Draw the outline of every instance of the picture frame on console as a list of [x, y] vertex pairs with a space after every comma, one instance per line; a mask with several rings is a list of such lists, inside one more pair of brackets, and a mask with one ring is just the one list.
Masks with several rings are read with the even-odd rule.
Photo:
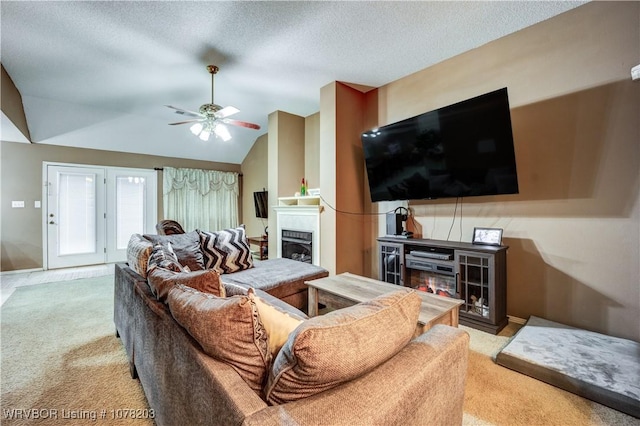
[[502, 237], [503, 229], [499, 228], [492, 228], [474, 227], [472, 243], [478, 245], [486, 245], [501, 246]]

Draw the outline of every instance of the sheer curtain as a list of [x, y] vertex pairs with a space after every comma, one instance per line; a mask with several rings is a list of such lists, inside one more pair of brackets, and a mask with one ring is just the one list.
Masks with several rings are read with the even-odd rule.
[[187, 232], [197, 229], [205, 231], [214, 231], [238, 226], [238, 220], [239, 174], [235, 172], [225, 172], [209, 170], [164, 167], [163, 174], [163, 196], [164, 218], [178, 221]]

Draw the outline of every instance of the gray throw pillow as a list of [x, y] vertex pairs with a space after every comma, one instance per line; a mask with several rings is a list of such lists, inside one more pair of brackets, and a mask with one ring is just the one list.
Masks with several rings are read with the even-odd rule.
[[176, 255], [173, 251], [170, 243], [164, 244], [159, 243], [154, 245], [148, 260], [147, 271], [147, 276], [153, 269], [160, 268], [176, 272], [182, 272], [186, 269], [179, 263]]
[[183, 234], [163, 235], [145, 234], [144, 238], [155, 244], [160, 243], [164, 245], [171, 242], [171, 246], [177, 257], [179, 263], [184, 266], [188, 266], [191, 271], [201, 270], [205, 269], [203, 255], [200, 246], [200, 240], [198, 232], [193, 231]]

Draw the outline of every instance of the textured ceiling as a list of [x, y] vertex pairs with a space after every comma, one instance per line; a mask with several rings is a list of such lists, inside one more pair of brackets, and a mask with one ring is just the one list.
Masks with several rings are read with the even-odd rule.
[[[1, 61], [21, 93], [33, 142], [235, 163], [241, 163], [258, 136], [267, 132], [268, 113], [279, 110], [305, 116], [319, 111], [319, 88], [335, 80], [377, 87], [583, 4], [583, 2], [465, 2], [237, 2], [135, 1], [127, 2], [61, 1], [51, 2], [1, 1]], [[221, 68], [215, 79], [215, 102], [223, 106], [233, 105], [242, 111], [232, 118], [261, 124], [261, 131], [232, 127], [232, 142], [202, 141], [189, 132], [188, 126], [167, 126], [182, 118], [163, 105], [170, 104], [193, 111], [210, 100], [211, 91], [206, 64], [216, 64]], [[9, 140], [16, 133], [5, 128], [1, 140]]]

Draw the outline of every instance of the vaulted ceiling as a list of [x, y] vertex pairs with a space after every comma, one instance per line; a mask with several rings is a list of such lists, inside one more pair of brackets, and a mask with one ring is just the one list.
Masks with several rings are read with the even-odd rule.
[[[234, 163], [241, 163], [258, 136], [267, 132], [268, 115], [276, 109], [303, 116], [318, 112], [320, 88], [335, 80], [377, 87], [576, 7], [584, 2], [550, 1], [360, 2], [301, 2], [71, 1], [40, 2], [20, 1], [1, 1], [1, 62], [21, 94], [32, 142]], [[261, 131], [231, 126], [232, 141], [226, 142], [213, 138], [205, 143], [190, 133], [188, 125], [171, 126], [167, 123], [184, 120], [164, 105], [196, 110], [211, 99], [211, 80], [205, 65], [214, 63], [221, 68], [215, 79], [215, 102], [223, 106], [232, 105], [241, 110], [233, 118], [262, 125]], [[20, 136], [3, 115], [1, 140], [21, 142]]]

